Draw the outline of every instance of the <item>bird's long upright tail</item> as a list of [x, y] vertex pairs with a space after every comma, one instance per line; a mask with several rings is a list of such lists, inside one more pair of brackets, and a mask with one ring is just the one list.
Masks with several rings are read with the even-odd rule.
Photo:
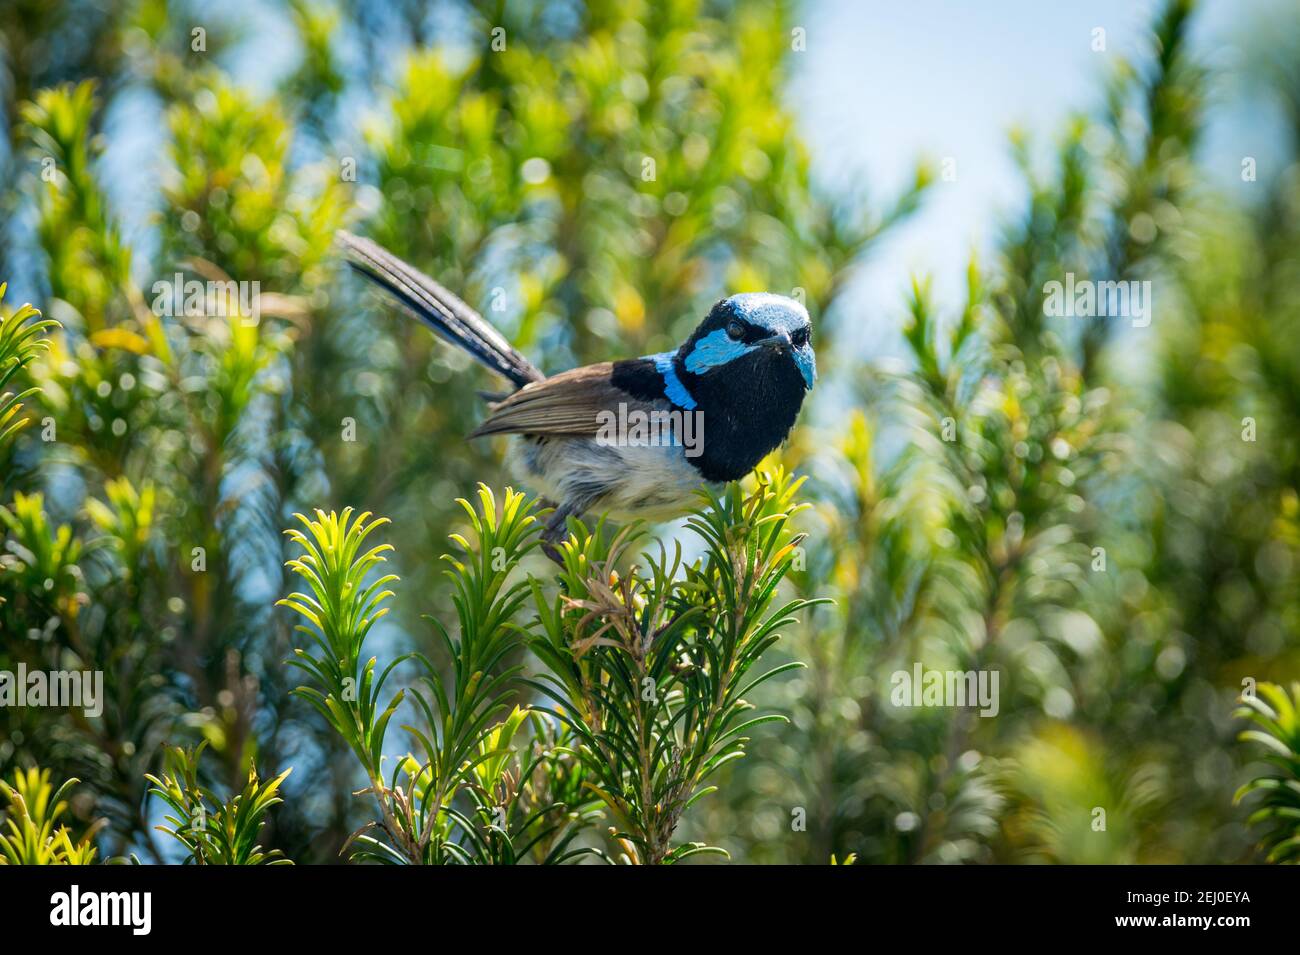
[[507, 378], [519, 387], [544, 378], [543, 373], [521, 354], [480, 314], [440, 284], [372, 241], [340, 230], [336, 238], [351, 266], [387, 291], [409, 312], [445, 339], [463, 349], [487, 367]]

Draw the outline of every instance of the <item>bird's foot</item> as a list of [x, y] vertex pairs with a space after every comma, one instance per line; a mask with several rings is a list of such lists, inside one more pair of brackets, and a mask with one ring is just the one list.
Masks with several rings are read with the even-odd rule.
[[562, 504], [556, 507], [545, 523], [541, 541], [542, 552], [550, 559], [562, 568], [565, 562], [560, 546], [568, 537], [567, 520], [569, 516], [575, 512], [571, 506]]
[[563, 555], [558, 546], [558, 542], [553, 541], [543, 538], [541, 545], [542, 552], [551, 560], [561, 567], [563, 567], [565, 562]]

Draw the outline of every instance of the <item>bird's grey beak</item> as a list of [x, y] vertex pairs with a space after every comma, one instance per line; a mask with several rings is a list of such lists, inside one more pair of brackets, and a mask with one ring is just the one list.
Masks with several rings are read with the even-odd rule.
[[758, 346], [773, 348], [780, 351], [786, 352], [790, 352], [793, 348], [791, 340], [788, 334], [784, 333], [779, 333], [760, 340], [755, 343]]

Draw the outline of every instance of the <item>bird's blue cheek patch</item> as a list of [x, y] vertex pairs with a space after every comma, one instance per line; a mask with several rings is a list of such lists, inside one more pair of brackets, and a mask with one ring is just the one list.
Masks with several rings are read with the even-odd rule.
[[718, 329], [701, 338], [686, 357], [684, 363], [687, 370], [697, 375], [702, 374], [709, 370], [726, 364], [744, 355], [754, 347], [730, 338], [724, 329]]
[[816, 377], [816, 368], [815, 355], [811, 347], [806, 346], [794, 350], [793, 354], [795, 362], [805, 382], [807, 390], [812, 390]]

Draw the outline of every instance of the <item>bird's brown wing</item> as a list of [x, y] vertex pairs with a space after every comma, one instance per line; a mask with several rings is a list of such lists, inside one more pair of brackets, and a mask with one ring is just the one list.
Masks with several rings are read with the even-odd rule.
[[469, 437], [507, 433], [596, 436], [601, 428], [601, 411], [617, 414], [621, 403], [629, 410], [657, 411], [653, 404], [635, 398], [611, 383], [612, 363], [604, 362], [567, 371], [541, 381], [530, 383], [492, 407], [492, 413]]

